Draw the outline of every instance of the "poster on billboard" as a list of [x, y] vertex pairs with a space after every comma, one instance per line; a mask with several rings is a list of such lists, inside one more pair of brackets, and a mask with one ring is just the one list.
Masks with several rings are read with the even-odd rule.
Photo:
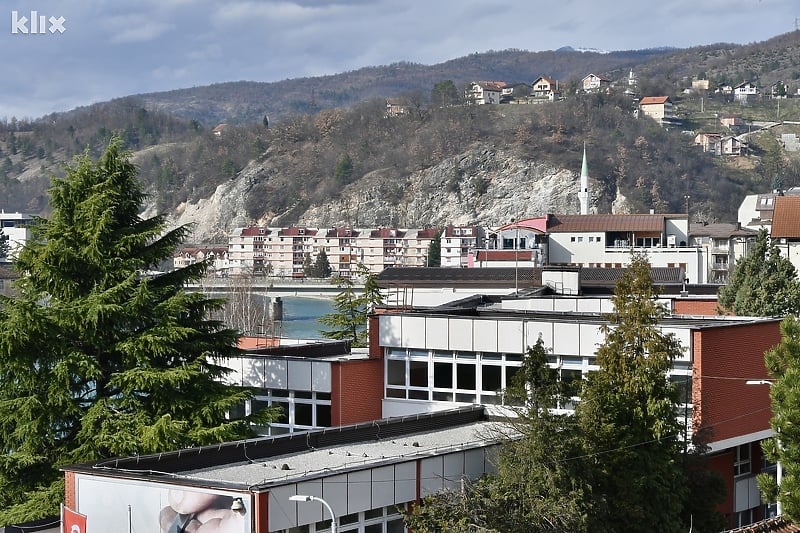
[[80, 475], [76, 479], [78, 511], [85, 515], [92, 530], [101, 531], [128, 531], [160, 533], [248, 533], [252, 531], [249, 493], [243, 493], [130, 480]]

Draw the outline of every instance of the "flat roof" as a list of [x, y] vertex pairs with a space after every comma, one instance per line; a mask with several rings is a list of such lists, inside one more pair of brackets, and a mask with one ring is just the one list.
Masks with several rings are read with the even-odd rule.
[[417, 459], [421, 457], [441, 455], [495, 444], [501, 440], [502, 423], [488, 421], [483, 406], [475, 405], [448, 410], [390, 418], [346, 426], [342, 426], [269, 437], [263, 437], [155, 454], [118, 458], [62, 467], [64, 471], [100, 476], [203, 487], [257, 491], [276, 486]]
[[317, 449], [311, 448], [304, 452], [281, 455], [264, 460], [248, 461], [183, 472], [180, 477], [206, 482], [237, 483], [251, 487], [266, 488], [340, 474], [351, 471], [374, 467], [457, 451], [495, 444], [501, 440], [500, 432], [509, 428], [499, 422], [481, 421], [460, 426], [409, 434], [398, 437], [357, 442]]

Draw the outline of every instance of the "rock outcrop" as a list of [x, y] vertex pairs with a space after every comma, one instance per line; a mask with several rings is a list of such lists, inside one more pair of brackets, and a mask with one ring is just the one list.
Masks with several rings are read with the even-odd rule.
[[[553, 167], [494, 147], [479, 145], [460, 155], [446, 159], [434, 166], [398, 179], [390, 169], [375, 171], [345, 188], [338, 197], [307, 210], [296, 220], [277, 220], [281, 226], [295, 222], [314, 227], [329, 227], [343, 225], [366, 227], [379, 226], [418, 227], [473, 223], [498, 226], [511, 220], [548, 213], [575, 214], [579, 212], [578, 192], [579, 177], [577, 172]], [[171, 219], [174, 224], [193, 223], [194, 231], [191, 240], [195, 242], [222, 242], [234, 227], [256, 223], [275, 224], [273, 219], [251, 220], [245, 216], [245, 200], [254, 176], [264, 174], [266, 162], [249, 165], [233, 179], [219, 186], [211, 198], [192, 204], [183, 204]]]

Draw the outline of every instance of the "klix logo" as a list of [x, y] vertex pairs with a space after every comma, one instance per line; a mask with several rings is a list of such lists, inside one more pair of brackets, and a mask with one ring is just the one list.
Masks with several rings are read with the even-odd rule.
[[66, 20], [64, 16], [51, 16], [41, 15], [36, 11], [30, 11], [29, 16], [21, 15], [15, 10], [11, 12], [11, 34], [47, 34], [64, 33], [66, 30], [65, 26]]

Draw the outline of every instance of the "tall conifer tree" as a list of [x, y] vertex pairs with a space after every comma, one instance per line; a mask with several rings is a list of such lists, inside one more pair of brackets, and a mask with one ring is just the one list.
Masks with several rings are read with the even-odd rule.
[[662, 532], [685, 531], [680, 519], [686, 488], [685, 477], [679, 461], [683, 449], [680, 424], [676, 417], [678, 398], [677, 390], [666, 377], [673, 360], [681, 354], [680, 342], [673, 336], [660, 332], [659, 323], [665, 312], [650, 278], [650, 266], [645, 255], [633, 254], [629, 268], [616, 285], [613, 298], [614, 312], [607, 315], [608, 325], [602, 327], [606, 338], [597, 351], [597, 362], [601, 369], [588, 375], [575, 414], [583, 432], [587, 455], [593, 459], [587, 462], [588, 485], [593, 487], [589, 531], [652, 531], [654, 525]]
[[97, 162], [84, 155], [68, 168], [64, 178], [53, 180], [51, 195], [52, 217], [39, 220], [15, 265], [20, 276], [16, 296], [0, 302], [0, 482], [0, 524], [55, 515], [63, 498], [63, 475], [57, 469], [64, 464], [91, 461], [115, 455], [141, 454], [225, 441], [250, 435], [249, 422], [266, 422], [266, 413], [231, 420], [225, 416], [247, 399], [251, 392], [222, 383], [227, 370], [211, 360], [236, 354], [237, 332], [206, 316], [222, 302], [183, 289], [185, 283], [200, 279], [207, 265], [200, 263], [165, 274], [152, 273], [157, 265], [170, 257], [188, 230], [184, 226], [167, 232], [164, 217], [141, 218], [144, 195], [128, 154], [121, 150], [119, 139], [114, 139]]

